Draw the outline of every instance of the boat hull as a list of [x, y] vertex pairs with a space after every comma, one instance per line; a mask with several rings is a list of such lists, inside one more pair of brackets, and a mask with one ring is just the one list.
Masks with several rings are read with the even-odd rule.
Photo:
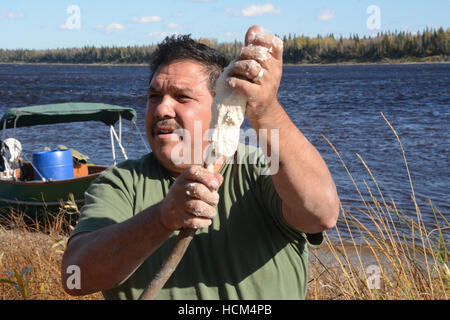
[[[97, 178], [103, 170], [107, 168], [106, 166], [89, 166], [89, 175], [72, 179], [53, 181], [22, 181], [0, 180], [0, 214], [4, 215], [12, 212], [23, 213], [30, 216], [40, 216], [49, 214], [53, 215], [64, 210], [68, 212], [81, 208], [84, 203], [84, 194], [93, 180]], [[76, 207], [72, 206], [75, 201]]]

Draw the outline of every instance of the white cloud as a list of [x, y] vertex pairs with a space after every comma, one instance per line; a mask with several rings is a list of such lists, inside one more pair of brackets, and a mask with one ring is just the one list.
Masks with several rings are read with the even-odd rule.
[[265, 15], [266, 14], [281, 14], [281, 9], [274, 9], [276, 8], [272, 5], [274, 4], [267, 3], [269, 4], [259, 5], [252, 5], [244, 9], [238, 11], [231, 9], [226, 9], [226, 13], [230, 15], [249, 17]]
[[19, 13], [12, 12], [4, 9], [0, 12], [0, 19], [7, 18], [11, 20], [21, 19], [24, 18], [24, 14], [19, 12]]
[[151, 32], [147, 35], [150, 37], [164, 37], [168, 34], [165, 32]]
[[105, 28], [106, 32], [109, 33], [113, 32], [120, 31], [124, 30], [125, 28], [124, 26], [118, 23], [112, 23]]
[[226, 37], [235, 38], [243, 38], [242, 34], [238, 33], [228, 32], [225, 33]]
[[161, 39], [166, 37], [168, 36], [177, 35], [179, 34], [175, 32], [169, 33], [165, 32], [161, 32], [157, 31], [158, 32], [151, 32], [147, 34], [148, 37]]
[[242, 10], [242, 15], [245, 16], [258, 16], [266, 14], [279, 14], [281, 13], [281, 9], [275, 9], [273, 5], [271, 4], [267, 4], [263, 5], [253, 5], [247, 8]]
[[23, 13], [8, 12], [7, 15], [8, 18], [12, 20], [19, 19], [23, 18], [24, 17]]
[[327, 9], [320, 12], [317, 18], [320, 20], [324, 21], [326, 20], [330, 20], [334, 18], [336, 14], [334, 10], [331, 10]]
[[176, 28], [180, 26], [175, 23], [172, 22], [168, 24], [167, 27], [170, 28]]
[[161, 22], [163, 19], [161, 17], [157, 16], [143, 16], [145, 17], [137, 18], [133, 18], [133, 22], [142, 23], [148, 23]]
[[104, 24], [99, 24], [95, 26], [95, 29], [99, 30], [103, 30], [104, 32], [109, 33], [126, 30], [125, 29], [125, 27], [121, 24], [113, 22], [107, 26], [103, 25]]

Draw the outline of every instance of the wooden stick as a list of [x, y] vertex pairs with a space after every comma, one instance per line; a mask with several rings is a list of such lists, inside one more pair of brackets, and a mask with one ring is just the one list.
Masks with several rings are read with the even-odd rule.
[[[182, 228], [177, 238], [175, 244], [170, 253], [167, 259], [162, 266], [158, 273], [154, 277], [151, 281], [148, 286], [143, 292], [139, 298], [139, 300], [153, 300], [158, 294], [167, 281], [175, 270], [179, 263], [183, 257], [187, 249], [197, 230], [189, 228]], [[214, 172], [214, 163], [205, 163], [204, 167], [210, 172]]]
[[188, 247], [196, 232], [196, 229], [186, 228], [181, 229], [174, 246], [170, 254], [158, 273], [154, 277], [148, 286], [144, 291], [139, 298], [139, 300], [152, 300], [156, 297], [160, 290], [165, 284], [172, 274], [178, 265], [185, 253]]

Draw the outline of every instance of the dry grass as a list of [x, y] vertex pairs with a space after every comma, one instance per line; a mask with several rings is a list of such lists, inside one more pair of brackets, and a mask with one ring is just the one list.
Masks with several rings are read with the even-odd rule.
[[[338, 243], [333, 242], [326, 236], [326, 243], [319, 248], [311, 250], [308, 298], [321, 300], [330, 299], [372, 300], [376, 299], [387, 300], [437, 300], [448, 299], [450, 294], [450, 273], [448, 261], [448, 245], [442, 236], [435, 237], [429, 229], [423, 229], [421, 235], [413, 241], [404, 241], [397, 231], [398, 226], [385, 224], [376, 217], [373, 221], [375, 228], [380, 229], [378, 233], [372, 232], [354, 216], [342, 210], [344, 223], [348, 225], [347, 233], [357, 231], [365, 232], [362, 243], [358, 244], [340, 239]], [[421, 233], [418, 225], [411, 224], [411, 232]], [[435, 231], [439, 234], [443, 228], [439, 227]]]
[[[353, 213], [341, 207], [341, 217], [337, 227], [333, 230], [337, 235], [338, 240], [331, 240], [326, 233], [326, 242], [320, 248], [310, 250], [310, 274], [308, 290], [308, 299], [364, 299], [448, 299], [450, 295], [450, 277], [448, 244], [444, 235], [450, 228], [449, 223], [441, 212], [429, 201], [429, 205], [434, 213], [436, 224], [432, 226], [426, 226], [423, 221], [421, 211], [415, 199], [414, 190], [410, 178], [410, 185], [415, 211], [412, 217], [401, 212], [391, 198], [389, 204], [381, 192], [376, 180], [362, 158], [358, 156], [370, 175], [376, 187], [377, 196], [372, 192], [367, 181], [363, 181], [369, 195], [369, 199], [365, 199], [335, 147], [327, 140], [341, 160], [351, 179], [364, 207]], [[0, 299], [102, 299], [101, 293], [77, 298], [69, 296], [63, 291], [60, 281], [60, 264], [67, 237], [71, 229], [63, 214], [43, 222], [29, 221], [24, 215], [12, 212], [4, 218], [0, 225]], [[397, 138], [402, 150], [406, 169], [409, 177], [408, 164], [398, 135], [386, 119], [385, 119]], [[350, 240], [344, 241], [341, 236], [344, 229], [346, 235], [350, 235]]]
[[[324, 137], [338, 156], [352, 181], [363, 205], [363, 209], [357, 209], [357, 215], [341, 208], [340, 222], [335, 229], [339, 241], [333, 243], [327, 235], [325, 245], [318, 249], [312, 250], [312, 259], [308, 295], [310, 299], [402, 299], [415, 300], [422, 299], [433, 300], [448, 299], [450, 295], [450, 283], [449, 254], [447, 237], [450, 224], [442, 213], [429, 201], [429, 205], [434, 215], [435, 225], [425, 225], [415, 194], [405, 153], [399, 136], [387, 119], [381, 114], [393, 132], [401, 148], [407, 175], [409, 179], [412, 199], [416, 212], [411, 217], [398, 209], [393, 199], [388, 203], [382, 193], [377, 181], [361, 156], [357, 155], [369, 174], [375, 186], [377, 195], [370, 189], [368, 182], [363, 181], [370, 199], [364, 197], [340, 155], [329, 140]], [[347, 242], [342, 239], [342, 228], [350, 235], [351, 241]], [[358, 236], [359, 242], [355, 241], [355, 236]]]
[[88, 299], [103, 299], [100, 293], [82, 297], [72, 297], [65, 293], [62, 287], [60, 277], [60, 268], [63, 251], [65, 248], [67, 237], [70, 233], [71, 227], [64, 212], [50, 219], [33, 220], [22, 214], [12, 211], [8, 214], [1, 214], [0, 233], [0, 300], [25, 299], [47, 300]]

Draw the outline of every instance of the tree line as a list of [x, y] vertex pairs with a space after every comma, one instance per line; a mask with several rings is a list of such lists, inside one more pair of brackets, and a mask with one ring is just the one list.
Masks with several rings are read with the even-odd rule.
[[[364, 62], [378, 62], [386, 60], [418, 60], [432, 57], [436, 60], [448, 62], [450, 45], [450, 28], [446, 30], [442, 29], [427, 29], [421, 32], [413, 33], [402, 31], [379, 33], [373, 37], [365, 37], [361, 38], [357, 35], [352, 35], [346, 38], [341, 36], [336, 37], [332, 34], [313, 38], [302, 35], [289, 34], [282, 37], [284, 44], [284, 63], [292, 64], [317, 63]], [[117, 64], [146, 64], [157, 45], [148, 46], [104, 47], [87, 46], [80, 48], [38, 50], [18, 49], [14, 50], [0, 49], [0, 63], [75, 63], [92, 64], [96, 63]], [[207, 39], [203, 38], [198, 40], [203, 43], [219, 50], [230, 57], [235, 57], [243, 46], [242, 42], [219, 42], [214, 39]]]
[[357, 35], [352, 35], [347, 38], [342, 37], [337, 38], [332, 34], [324, 37], [318, 36], [315, 38], [311, 38], [303, 36], [288, 36], [283, 38], [285, 47], [284, 54], [284, 62], [293, 64], [302, 63], [318, 63], [355, 62], [379, 62], [385, 60], [409, 60], [413, 61], [421, 58], [434, 57], [442, 61], [447, 61], [449, 57], [450, 43], [450, 28], [445, 31], [442, 27], [436, 30], [427, 29], [422, 32], [413, 34], [409, 32], [392, 32], [380, 33], [374, 37], [365, 37], [361, 38]]

